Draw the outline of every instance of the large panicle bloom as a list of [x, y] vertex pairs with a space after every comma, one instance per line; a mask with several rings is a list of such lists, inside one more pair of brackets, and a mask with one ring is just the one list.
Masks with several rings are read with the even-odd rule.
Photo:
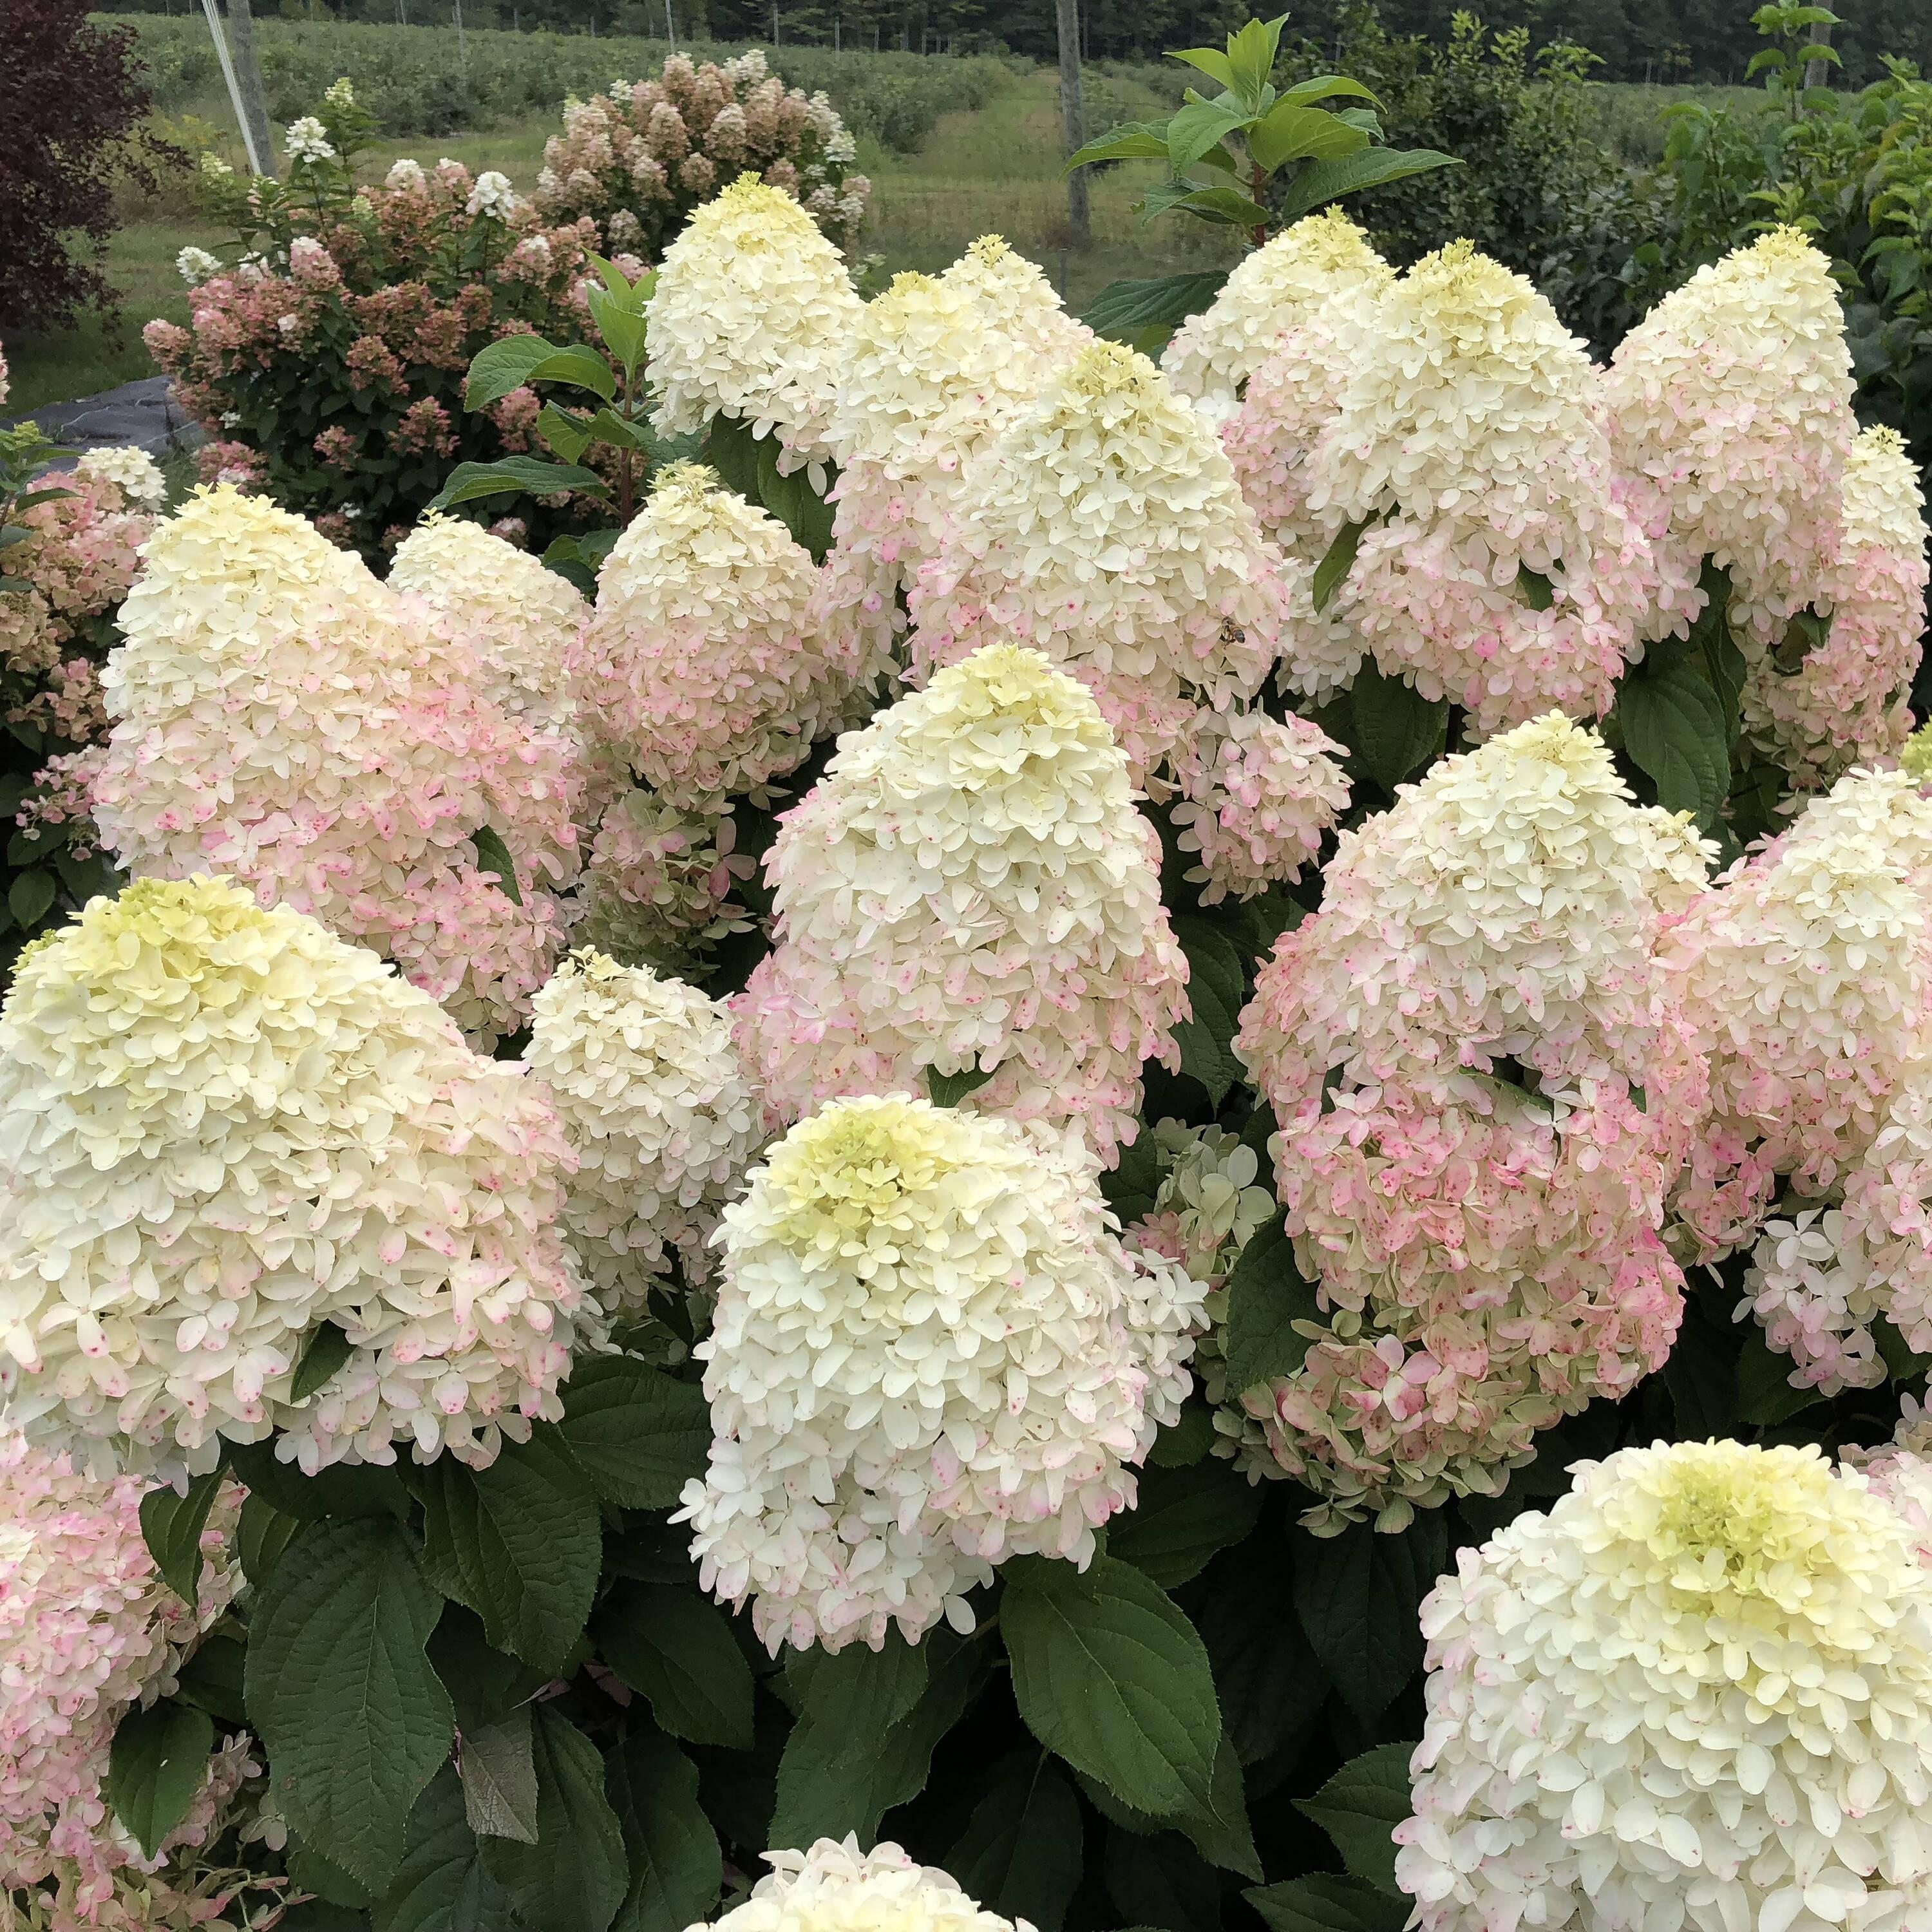
[[484, 674], [483, 694], [506, 712], [540, 727], [571, 729], [573, 716], [566, 674], [566, 654], [586, 614], [584, 601], [574, 586], [532, 555], [467, 520], [432, 513], [398, 547], [387, 580], [391, 589], [419, 596], [468, 649]]
[[[538, 1418], [555, 1418], [572, 1347], [598, 1343], [602, 1321], [556, 1226], [570, 1156], [550, 1102], [520, 1070], [475, 1054], [436, 1004], [374, 957], [286, 907], [262, 908], [238, 885], [203, 878], [140, 880], [23, 951], [0, 1019], [0, 1346], [8, 1359], [7, 1415], [31, 1440], [94, 1466], [177, 1476], [214, 1467], [224, 1441], [260, 1442], [279, 1429], [278, 1450], [310, 1469], [338, 1461], [393, 1462], [398, 1442], [482, 1466]], [[349, 1342], [346, 1359], [319, 1388], [297, 1400], [292, 1384], [304, 1351], [326, 1322]]]
[[1351, 790], [1340, 763], [1345, 750], [1313, 724], [1293, 716], [1280, 721], [1258, 710], [1234, 713], [1202, 711], [1173, 762], [1180, 798], [1172, 810], [1182, 849], [1199, 855], [1187, 878], [1202, 885], [1202, 903], [1252, 898], [1276, 883], [1292, 881], [1318, 850], [1322, 836], [1348, 805]]
[[1854, 386], [1840, 296], [1827, 259], [1797, 230], [1781, 226], [1703, 269], [1659, 303], [1617, 348], [1604, 386], [1609, 427], [1618, 464], [1656, 503], [1649, 520], [1666, 574], [1695, 578], [1706, 558], [1730, 574], [1731, 619], [1747, 659], [1751, 711], [1766, 720], [1792, 620], [1829, 596], [1846, 530], [1843, 482], [1856, 433], [1850, 406]]
[[1059, 296], [1039, 266], [1018, 254], [997, 233], [980, 236], [944, 272], [942, 279], [964, 292], [978, 304], [988, 323], [1006, 338], [1019, 359], [1044, 367], [1057, 364], [1095, 339], [1091, 328], [1066, 314]]
[[572, 955], [536, 998], [525, 1061], [547, 1086], [578, 1164], [566, 1184], [562, 1226], [607, 1310], [620, 1322], [649, 1318], [650, 1295], [703, 1288], [712, 1272], [709, 1240], [723, 1206], [733, 1196], [761, 1139], [760, 1110], [739, 1061], [727, 1011], [692, 986], [642, 968], [627, 968], [588, 947]]
[[1836, 560], [1815, 603], [1828, 608], [1799, 614], [1743, 691], [1746, 725], [1802, 790], [1821, 789], [1851, 766], [1898, 758], [1912, 724], [1906, 699], [1921, 658], [1928, 580], [1927, 529], [1917, 470], [1896, 430], [1882, 426], [1864, 430], [1852, 443], [1843, 476], [1843, 520]]
[[983, 649], [847, 736], [808, 797], [784, 816], [768, 865], [777, 910], [775, 946], [736, 1002], [739, 1037], [775, 1122], [795, 1119], [827, 1096], [917, 1088], [926, 1070], [992, 1075], [963, 1104], [1027, 1120], [1082, 1118], [1103, 1150], [1133, 1136], [1147, 1058], [1178, 1066], [1173, 1028], [1187, 1016], [1186, 967], [1160, 898], [1158, 833], [1137, 808], [1125, 759], [1088, 692], [1034, 652], [1010, 646]]
[[1352, 680], [1354, 669], [1338, 651], [1332, 621], [1346, 622], [1382, 671], [1465, 708], [1476, 734], [1486, 736], [1556, 707], [1578, 717], [1607, 711], [1616, 679], [1642, 641], [1684, 621], [1694, 578], [1665, 581], [1617, 478], [1597, 407], [1599, 380], [1586, 351], [1532, 284], [1461, 241], [1422, 260], [1384, 297], [1356, 350], [1336, 412], [1314, 458], [1308, 512], [1338, 514], [1359, 534], [1330, 625], [1306, 613], [1304, 657], [1289, 653], [1288, 678], [1312, 697]]
[[861, 308], [842, 258], [809, 215], [792, 196], [746, 174], [695, 212], [665, 254], [647, 310], [657, 430], [668, 436], [701, 431], [715, 416], [748, 423], [756, 437], [776, 436], [780, 472], [823, 465], [830, 454], [827, 436], [840, 361]]
[[1028, 1921], [1007, 1921], [981, 1907], [941, 1869], [920, 1866], [897, 1844], [882, 1841], [870, 1852], [861, 1852], [856, 1836], [842, 1842], [821, 1838], [807, 1850], [773, 1850], [765, 1855], [774, 1872], [759, 1881], [744, 1900], [716, 1921], [716, 1932], [875, 1932], [888, 1926], [895, 1932], [1034, 1932]]
[[203, 1557], [196, 1603], [188, 1604], [160, 1579], [143, 1536], [139, 1506], [149, 1486], [134, 1475], [89, 1478], [15, 1433], [0, 1429], [0, 1894], [52, 1884], [49, 1924], [58, 1931], [110, 1922], [116, 1871], [158, 1872], [174, 1850], [205, 1843], [249, 1766], [242, 1741], [218, 1753], [186, 1816], [150, 1859], [112, 1814], [104, 1792], [114, 1730], [129, 1709], [173, 1689], [174, 1672], [226, 1607], [238, 1580], [226, 1539], [235, 1514], [231, 1502], [220, 1502], [202, 1538]]
[[[562, 735], [507, 715], [484, 694], [488, 678], [462, 640], [440, 633], [426, 607], [379, 584], [354, 554], [335, 549], [301, 519], [224, 485], [202, 490], [151, 539], [120, 619], [126, 642], [110, 658], [103, 683], [113, 726], [94, 794], [104, 842], [124, 870], [167, 878], [219, 869], [388, 956], [485, 1044], [520, 1027], [560, 944], [562, 921], [555, 896], [578, 868], [572, 749]], [[520, 904], [504, 888], [473, 841], [492, 832], [512, 857]]]
[[1468, 1549], [1424, 1605], [1428, 1720], [1412, 1762], [1414, 1816], [1397, 1827], [1396, 1881], [1415, 1900], [1418, 1932], [1642, 1927], [1645, 1932], [1912, 1932], [1932, 1921], [1932, 1838], [1923, 1821], [1932, 1782], [1932, 1574], [1918, 1561], [1906, 1521], [1857, 1473], [1835, 1474], [1816, 1449], [1708, 1442], [1630, 1450], [1576, 1468], [1575, 1486], [1547, 1513], [1526, 1513], [1479, 1550]]
[[935, 555], [965, 509], [968, 478], [1002, 429], [1034, 398], [1054, 368], [1075, 352], [1082, 335], [1041, 280], [1051, 308], [1035, 312], [1020, 286], [1003, 313], [992, 284], [1015, 260], [998, 237], [983, 237], [943, 277], [903, 273], [862, 310], [841, 370], [831, 441], [841, 468], [825, 596], [828, 612], [850, 612], [872, 637], [872, 661], [883, 664], [905, 620], [903, 602], [921, 565]]
[[1161, 368], [1175, 392], [1193, 399], [1210, 422], [1224, 421], [1237, 410], [1247, 382], [1270, 354], [1283, 332], [1320, 316], [1346, 329], [1366, 326], [1378, 299], [1395, 280], [1394, 273], [1353, 220], [1336, 208], [1303, 218], [1242, 259], [1210, 306], [1182, 322], [1161, 357]]
[[619, 759], [669, 806], [682, 811], [716, 811], [727, 796], [764, 789], [806, 759], [814, 740], [838, 724], [859, 667], [850, 628], [817, 621], [812, 608], [820, 576], [810, 555], [776, 518], [723, 485], [712, 471], [694, 464], [676, 464], [659, 472], [644, 508], [620, 536], [600, 570], [596, 606], [570, 650], [573, 686], [580, 707]]
[[1656, 950], [1661, 926], [1702, 891], [1707, 851], [1685, 818], [1635, 806], [1598, 737], [1552, 713], [1445, 761], [1342, 842], [1326, 873], [1322, 909], [1277, 942], [1235, 1042], [1282, 1129], [1271, 1144], [1288, 1233], [1310, 1292], [1314, 1342], [1301, 1370], [1235, 1396], [1267, 1438], [1264, 1454], [1245, 1428], [1244, 1467], [1296, 1478], [1324, 1498], [1312, 1527], [1374, 1514], [1388, 1528], [1455, 1492], [1493, 1493], [1533, 1450], [1533, 1434], [1599, 1396], [1620, 1396], [1664, 1360], [1681, 1318], [1682, 1274], [1655, 1232], [1706, 1099], [1706, 1070]]
[[736, 1605], [750, 1599], [754, 1628], [770, 1647], [881, 1644], [892, 1624], [914, 1642], [942, 1617], [962, 1631], [974, 1626], [966, 1593], [1008, 1556], [1032, 1553], [1086, 1564], [1095, 1550], [1094, 1528], [1136, 1501], [1135, 1465], [1184, 1400], [1202, 1291], [1184, 1271], [1156, 1257], [1128, 1255], [1110, 1231], [1094, 1156], [1082, 1136], [892, 1094], [832, 1102], [779, 1140], [722, 1222], [722, 1268], [712, 1334], [698, 1346], [715, 1431], [707, 1476], [687, 1483], [682, 1498], [704, 1586]]
[[1000, 436], [976, 468], [962, 520], [938, 555], [922, 568], [911, 598], [913, 667], [922, 677], [990, 642], [1032, 644], [1089, 686], [1140, 778], [1151, 777], [1203, 702], [1220, 710], [1257, 692], [1280, 652], [1291, 586], [1307, 574], [1264, 542], [1214, 434], [1144, 357], [1115, 343], [1099, 340], [1079, 352]]

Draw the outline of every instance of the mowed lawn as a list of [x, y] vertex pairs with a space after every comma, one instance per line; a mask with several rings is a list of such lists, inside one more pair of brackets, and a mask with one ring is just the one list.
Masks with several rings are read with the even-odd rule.
[[[920, 152], [907, 158], [864, 143], [860, 162], [874, 181], [873, 218], [861, 247], [883, 257], [884, 271], [941, 268], [980, 234], [996, 231], [1042, 265], [1076, 311], [1114, 278], [1209, 267], [1233, 259], [1232, 232], [1173, 216], [1145, 225], [1130, 206], [1159, 170], [1149, 162], [1106, 170], [1091, 182], [1093, 245], [1076, 251], [1069, 244], [1057, 77], [1045, 69], [1021, 76], [980, 110], [943, 116]], [[110, 244], [104, 268], [122, 298], [118, 317], [87, 316], [75, 329], [14, 337], [5, 345], [14, 380], [8, 406], [16, 411], [89, 394], [154, 372], [140, 339], [140, 326], [156, 316], [184, 322], [188, 300], [173, 262], [189, 243], [214, 246], [225, 240], [196, 216], [186, 180], [168, 183], [161, 196], [124, 196], [124, 224]], [[499, 169], [526, 190], [532, 184], [557, 117], [544, 114], [482, 130], [386, 140], [371, 148], [367, 172], [376, 179], [398, 157], [455, 158], [475, 170]], [[1132, 117], [1153, 117], [1164, 111], [1150, 92], [1116, 81]], [[220, 99], [199, 104], [207, 122], [225, 126]]]

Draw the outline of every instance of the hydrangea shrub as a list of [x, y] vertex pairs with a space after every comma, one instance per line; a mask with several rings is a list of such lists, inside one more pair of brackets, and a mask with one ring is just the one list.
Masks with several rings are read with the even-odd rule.
[[544, 562], [474, 524], [432, 515], [398, 544], [388, 582], [299, 519], [230, 487], [205, 490], [148, 536], [105, 675], [100, 826], [136, 878], [27, 950], [0, 1018], [0, 1919], [48, 1930], [295, 1921], [290, 1932], [1919, 1932], [1931, 1909], [1932, 1088], [1927, 1082], [1932, 747], [1905, 710], [1925, 528], [1898, 446], [1849, 416], [1842, 329], [1802, 239], [1775, 232], [1670, 299], [1606, 371], [1518, 279], [1462, 246], [1394, 275], [1341, 216], [1286, 222], [1156, 361], [1067, 318], [1039, 272], [993, 238], [867, 302], [798, 200], [743, 180], [698, 210], [654, 284], [604, 279], [580, 387], [611, 373], [706, 452]]

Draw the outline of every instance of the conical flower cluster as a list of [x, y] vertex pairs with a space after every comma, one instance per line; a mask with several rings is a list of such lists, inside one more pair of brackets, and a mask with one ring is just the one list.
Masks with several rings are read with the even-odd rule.
[[[387, 590], [352, 554], [334, 549], [300, 519], [226, 486], [202, 490], [148, 542], [142, 573], [120, 613], [125, 640], [103, 679], [113, 728], [94, 794], [104, 840], [124, 870], [170, 878], [218, 869], [389, 957], [484, 1042], [520, 1028], [560, 942], [562, 917], [554, 895], [578, 870], [572, 747], [563, 736], [506, 713], [483, 694], [491, 680], [466, 644], [440, 632], [423, 605]], [[521, 903], [488, 870], [476, 834], [492, 832], [512, 856]]]
[[840, 361], [861, 308], [842, 257], [809, 214], [794, 197], [747, 173], [695, 211], [664, 254], [646, 313], [651, 350], [650, 375], [658, 400], [652, 421], [660, 435], [674, 436], [700, 431], [716, 416], [748, 424], [755, 437], [776, 436], [781, 473], [824, 464], [830, 456], [829, 430]]
[[1375, 1513], [1389, 1527], [1454, 1492], [1493, 1493], [1540, 1430], [1600, 1395], [1620, 1396], [1663, 1360], [1680, 1320], [1682, 1276], [1655, 1232], [1705, 1099], [1706, 1073], [1655, 950], [1663, 922], [1702, 891], [1705, 850], [1685, 820], [1636, 806], [1596, 736], [1552, 714], [1445, 761], [1342, 842], [1325, 872], [1322, 909], [1277, 942], [1235, 1042], [1282, 1128], [1271, 1146], [1298, 1268], [1318, 1296], [1326, 1328], [1298, 1373], [1237, 1396], [1264, 1431], [1271, 1456], [1244, 1456], [1250, 1468], [1292, 1474], [1324, 1498], [1316, 1526]]
[[717, 1932], [868, 1932], [868, 1928], [892, 1928], [894, 1932], [1034, 1932], [1025, 1919], [1010, 1922], [979, 1906], [942, 1870], [920, 1866], [896, 1844], [883, 1841], [869, 1852], [860, 1852], [856, 1838], [848, 1836], [842, 1843], [821, 1838], [806, 1851], [776, 1850], [765, 1855], [774, 1872], [758, 1881], [748, 1898], [716, 1922]]
[[[200, 878], [138, 882], [23, 952], [0, 1022], [0, 1346], [8, 1358], [8, 1418], [32, 1440], [92, 1466], [176, 1475], [214, 1468], [223, 1442], [278, 1439], [302, 1466], [394, 1460], [399, 1444], [483, 1466], [536, 1418], [555, 1418], [572, 1347], [598, 1342], [602, 1322], [556, 1227], [569, 1155], [549, 1102], [519, 1071], [471, 1052], [446, 1014], [369, 953], [284, 906], [263, 909], [239, 886]], [[296, 1373], [325, 1322], [348, 1341], [346, 1359], [318, 1388], [297, 1399]]]
[[1911, 1932], [1932, 1920], [1932, 1839], [1923, 1822], [1932, 1777], [1932, 1582], [1906, 1520], [1856, 1473], [1834, 1474], [1816, 1450], [1712, 1442], [1630, 1450], [1576, 1468], [1575, 1486], [1547, 1513], [1526, 1513], [1479, 1550], [1468, 1550], [1422, 1607], [1428, 1646], [1427, 1724], [1413, 1761], [1414, 1815], [1397, 1828], [1396, 1882], [1415, 1900], [1418, 1932], [1486, 1932], [1498, 1926], [1644, 1928], [1646, 1932]]
[[962, 1630], [974, 1627], [966, 1594], [1006, 1558], [1029, 1552], [1086, 1564], [1094, 1549], [1094, 1529], [1136, 1500], [1135, 1465], [1184, 1400], [1202, 1290], [1177, 1267], [1126, 1253], [1109, 1231], [1094, 1158], [1082, 1137], [894, 1095], [833, 1102], [784, 1136], [722, 1219], [723, 1266], [712, 1333], [699, 1347], [715, 1432], [707, 1477], [687, 1484], [682, 1500], [704, 1586], [737, 1605], [749, 1599], [755, 1628], [770, 1647], [880, 1644], [893, 1623], [913, 1642], [943, 1616]]
[[736, 1010], [739, 1038], [775, 1122], [795, 1119], [829, 1095], [916, 1089], [927, 1071], [992, 1074], [964, 1104], [1024, 1120], [1082, 1118], [1103, 1150], [1133, 1136], [1146, 1058], [1178, 1064], [1172, 1029], [1187, 1014], [1186, 965], [1160, 899], [1158, 833], [1137, 809], [1124, 758], [1088, 692], [1035, 652], [1009, 646], [980, 650], [844, 739], [818, 786], [782, 819], [768, 866], [778, 907], [775, 950], [754, 971]]
[[1290, 589], [1300, 573], [1264, 542], [1214, 434], [1143, 356], [1102, 340], [1084, 349], [1049, 382], [1035, 404], [1011, 423], [978, 467], [959, 528], [921, 573], [911, 598], [913, 666], [923, 676], [990, 642], [1033, 645], [1088, 685], [1140, 777], [1152, 776], [1203, 703], [1219, 709], [1256, 692], [1279, 654]]
[[[1336, 610], [1383, 672], [1463, 707], [1479, 736], [1520, 724], [1552, 706], [1582, 717], [1607, 710], [1616, 680], [1641, 642], [1679, 623], [1695, 576], [1666, 581], [1618, 485], [1597, 410], [1598, 380], [1582, 343], [1567, 333], [1546, 299], [1522, 278], [1460, 242], [1421, 260], [1384, 297], [1356, 345], [1337, 411], [1316, 452], [1306, 508], [1314, 515], [1337, 513], [1358, 535]], [[1330, 631], [1318, 622], [1306, 628], [1304, 659], [1290, 655], [1289, 676], [1312, 695], [1353, 676]]]
[[737, 1060], [727, 1012], [694, 988], [586, 949], [572, 955], [537, 997], [525, 1061], [548, 1088], [577, 1162], [566, 1186], [562, 1220], [573, 1246], [612, 1316], [634, 1322], [650, 1316], [650, 1295], [703, 1288], [712, 1271], [709, 1241], [723, 1205], [734, 1193], [760, 1139], [760, 1111]]
[[681, 463], [659, 472], [643, 510], [620, 536], [599, 572], [596, 605], [569, 654], [578, 701], [618, 758], [674, 808], [714, 811], [726, 796], [762, 790], [804, 760], [816, 738], [837, 722], [859, 668], [850, 628], [827, 625], [812, 611], [820, 577], [809, 554], [777, 519], [724, 486], [710, 470]]

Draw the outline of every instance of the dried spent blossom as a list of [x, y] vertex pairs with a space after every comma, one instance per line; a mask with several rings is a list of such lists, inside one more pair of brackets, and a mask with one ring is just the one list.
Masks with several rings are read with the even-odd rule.
[[832, 1102], [779, 1140], [722, 1219], [722, 1269], [712, 1333], [698, 1346], [715, 1430], [707, 1476], [687, 1483], [682, 1498], [704, 1587], [737, 1605], [750, 1598], [754, 1627], [770, 1648], [882, 1645], [892, 1624], [914, 1642], [942, 1616], [961, 1631], [974, 1628], [966, 1593], [1006, 1558], [1029, 1552], [1086, 1564], [1094, 1550], [1094, 1528], [1135, 1502], [1134, 1465], [1184, 1400], [1202, 1291], [1184, 1271], [1156, 1257], [1129, 1256], [1109, 1232], [1094, 1155], [1082, 1136], [892, 1094]]
[[1133, 1136], [1145, 1059], [1178, 1064], [1172, 1029], [1186, 1014], [1186, 965], [1160, 899], [1158, 833], [1136, 808], [1125, 760], [1089, 694], [1034, 651], [1006, 645], [982, 649], [845, 737], [812, 793], [783, 817], [767, 868], [776, 896], [776, 944], [735, 1004], [740, 1040], [775, 1122], [795, 1119], [827, 1096], [915, 1088], [928, 1067], [949, 1075], [977, 1068], [992, 1076], [962, 1104], [1030, 1120], [1082, 1118], [1103, 1150]]
[[1479, 1550], [1467, 1549], [1422, 1607], [1429, 1672], [1425, 1736], [1412, 1760], [1414, 1816], [1396, 1828], [1397, 1883], [1414, 1899], [1417, 1932], [1488, 1932], [1495, 1927], [1642, 1927], [1646, 1932], [1911, 1932], [1932, 1916], [1932, 1848], [1921, 1821], [1932, 1775], [1932, 1574], [1917, 1559], [1908, 1522], [1857, 1473], [1834, 1474], [1817, 1449], [1711, 1442], [1630, 1449], [1575, 1468], [1575, 1486], [1548, 1511], [1524, 1514]]
[[[393, 1462], [398, 1442], [482, 1466], [538, 1418], [555, 1419], [572, 1346], [598, 1345], [602, 1320], [556, 1226], [570, 1156], [548, 1101], [518, 1070], [472, 1054], [441, 1010], [370, 955], [287, 908], [262, 908], [239, 886], [200, 878], [140, 880], [23, 950], [0, 1018], [0, 1346], [10, 1359], [8, 1417], [31, 1440], [95, 1467], [178, 1477], [214, 1467], [223, 1442], [277, 1439], [278, 1454], [310, 1469], [339, 1461]], [[350, 1342], [348, 1358], [320, 1388], [296, 1400], [292, 1382], [305, 1347], [326, 1322]]]
[[578, 1164], [566, 1186], [562, 1225], [607, 1310], [615, 1318], [646, 1316], [652, 1292], [671, 1292], [674, 1264], [687, 1288], [703, 1288], [712, 1274], [708, 1244], [722, 1207], [735, 1193], [761, 1138], [760, 1112], [732, 1043], [729, 1014], [696, 988], [586, 949], [572, 953], [536, 998], [525, 1062], [548, 1089]]

